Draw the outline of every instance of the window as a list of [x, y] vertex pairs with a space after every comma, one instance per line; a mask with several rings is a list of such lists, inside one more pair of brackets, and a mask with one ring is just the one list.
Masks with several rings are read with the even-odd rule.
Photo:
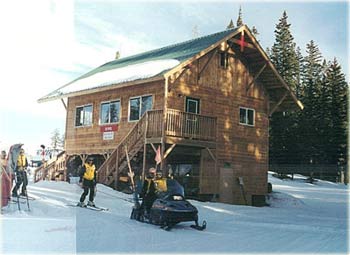
[[255, 124], [255, 120], [254, 122], [255, 116], [255, 111], [256, 110], [247, 108], [241, 107], [240, 108], [240, 118], [239, 123], [245, 125], [254, 126]]
[[134, 121], [139, 120], [144, 113], [148, 110], [151, 110], [153, 105], [153, 103], [152, 96], [143, 96], [139, 97], [131, 98], [129, 102], [129, 121]]
[[199, 112], [200, 100], [198, 99], [187, 97], [186, 98], [186, 112], [192, 113], [199, 114]]
[[221, 52], [220, 55], [220, 66], [223, 68], [227, 68], [228, 66], [228, 54], [225, 52]]
[[83, 126], [91, 126], [92, 124], [92, 113], [93, 115], [92, 109], [93, 109], [92, 105], [84, 105], [86, 106], [81, 106], [76, 108], [76, 114], [75, 125], [76, 127]]
[[114, 123], [118, 123], [120, 120], [120, 101], [118, 100], [115, 101], [105, 102], [101, 104], [100, 115], [100, 124]]

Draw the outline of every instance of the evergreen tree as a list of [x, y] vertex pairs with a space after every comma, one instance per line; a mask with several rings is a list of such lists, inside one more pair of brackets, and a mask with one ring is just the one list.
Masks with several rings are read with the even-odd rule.
[[199, 37], [200, 33], [199, 34], [199, 29], [197, 25], [195, 25], [192, 30], [192, 38], [194, 39]]
[[326, 125], [328, 125], [328, 132], [324, 132], [325, 138], [325, 158], [322, 158], [329, 164], [345, 164], [347, 159], [347, 142], [348, 122], [347, 116], [348, 84], [346, 83], [344, 74], [342, 73], [341, 68], [336, 59], [334, 59], [328, 66], [324, 78], [323, 86], [322, 90], [324, 94], [322, 94], [324, 109], [328, 111], [326, 120]]
[[302, 76], [304, 68], [304, 59], [302, 55], [300, 47], [297, 47], [296, 50], [296, 54], [297, 64], [295, 77], [296, 79], [296, 84], [295, 93], [297, 98], [301, 98], [302, 96], [303, 91]]
[[298, 132], [302, 134], [301, 144], [303, 149], [301, 156], [303, 163], [319, 163], [320, 155], [322, 151], [321, 132], [320, 126], [321, 124], [323, 111], [321, 110], [320, 101], [320, 93], [322, 77], [322, 72], [323, 68], [322, 63], [322, 56], [316, 44], [311, 40], [306, 46], [306, 51], [308, 55], [304, 58], [303, 77], [302, 76], [303, 90], [300, 94], [305, 109], [300, 113], [298, 120], [300, 124]]
[[260, 34], [255, 26], [253, 26], [252, 29], [252, 34], [256, 37]]
[[231, 19], [227, 27], [225, 28], [228, 29], [233, 29], [234, 28], [234, 24], [232, 19]]
[[296, 45], [294, 39], [290, 31], [290, 26], [292, 25], [288, 23], [288, 17], [286, 11], [284, 11], [282, 17], [279, 22], [276, 26], [275, 34], [276, 40], [271, 50], [272, 56], [271, 54], [271, 59], [274, 64], [281, 75], [294, 92], [295, 91], [297, 80], [295, 76], [297, 72], [298, 66], [296, 51]]
[[62, 146], [63, 141], [62, 141], [60, 133], [58, 129], [56, 129], [52, 132], [51, 141], [51, 146], [54, 153], [56, 153], [60, 151], [61, 149], [62, 151], [63, 146]]
[[239, 27], [243, 25], [242, 14], [241, 6], [240, 5], [239, 11], [238, 20], [237, 18], [236, 26]]
[[[271, 118], [270, 125], [270, 162], [284, 164], [293, 162], [294, 163], [299, 161], [297, 137], [298, 133], [297, 121], [297, 114], [293, 112], [275, 112]], [[294, 42], [294, 39], [290, 31], [290, 25], [287, 20], [288, 18], [287, 13], [284, 11], [283, 15], [276, 26], [275, 33], [276, 40], [270, 51], [270, 57], [276, 68], [282, 77], [295, 93], [298, 82], [298, 75], [300, 72], [298, 71], [300, 66], [296, 52], [296, 46]]]

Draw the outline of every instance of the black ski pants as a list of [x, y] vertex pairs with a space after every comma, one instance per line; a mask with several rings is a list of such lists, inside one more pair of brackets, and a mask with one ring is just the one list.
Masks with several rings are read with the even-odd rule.
[[85, 199], [89, 192], [89, 201], [93, 202], [95, 193], [95, 184], [94, 180], [89, 180], [83, 179], [83, 186], [84, 192], [82, 194], [80, 198], [80, 202], [84, 202]]
[[18, 190], [22, 184], [21, 192], [22, 194], [26, 194], [26, 188], [28, 184], [27, 174], [26, 171], [17, 171], [16, 174], [16, 184], [12, 191], [12, 193], [17, 195]]

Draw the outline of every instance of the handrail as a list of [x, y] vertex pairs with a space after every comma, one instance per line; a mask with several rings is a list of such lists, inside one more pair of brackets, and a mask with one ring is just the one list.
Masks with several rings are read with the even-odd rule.
[[45, 162], [39, 167], [34, 170], [34, 183], [35, 183], [46, 178], [46, 174], [47, 175], [49, 171], [53, 169], [54, 171], [61, 170], [63, 169], [61, 168], [65, 168], [66, 162], [65, 152], [64, 151], [57, 155], [56, 159], [51, 159], [47, 162]]
[[[140, 141], [144, 142], [144, 138], [157, 138], [162, 137], [163, 121], [163, 110], [150, 110], [145, 112], [141, 118], [121, 141], [112, 153], [99, 168], [98, 173], [98, 182], [106, 183], [111, 173], [119, 173], [119, 167], [126, 155], [124, 148], [126, 146], [130, 152], [136, 144]], [[189, 138], [195, 140], [212, 141], [216, 141], [216, 117], [213, 117], [190, 113], [188, 113], [173, 109], [168, 109], [166, 116], [165, 135], [169, 136]]]
[[105, 182], [110, 173], [117, 171], [117, 166], [126, 155], [125, 154], [124, 147], [127, 146], [130, 150], [144, 135], [145, 124], [147, 118], [148, 112], [145, 112], [141, 118], [133, 127], [117, 146], [110, 156], [100, 167], [98, 171], [98, 182]]

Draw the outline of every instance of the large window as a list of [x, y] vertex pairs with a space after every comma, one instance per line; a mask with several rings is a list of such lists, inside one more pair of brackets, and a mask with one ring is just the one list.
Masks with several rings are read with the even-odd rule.
[[116, 101], [105, 102], [101, 103], [100, 116], [100, 124], [117, 123], [120, 121], [120, 100], [116, 100]]
[[92, 124], [92, 119], [93, 109], [92, 105], [84, 105], [86, 106], [81, 106], [76, 108], [76, 114], [75, 125], [76, 127], [85, 126], [91, 126]]
[[129, 121], [134, 121], [139, 120], [144, 113], [148, 110], [151, 110], [153, 105], [153, 103], [152, 96], [141, 96], [139, 97], [135, 97], [130, 99], [129, 104]]
[[255, 116], [255, 110], [253, 109], [241, 107], [239, 108], [240, 112], [240, 121], [239, 119], [240, 124], [252, 126], [256, 125], [255, 124], [255, 120], [254, 122]]

